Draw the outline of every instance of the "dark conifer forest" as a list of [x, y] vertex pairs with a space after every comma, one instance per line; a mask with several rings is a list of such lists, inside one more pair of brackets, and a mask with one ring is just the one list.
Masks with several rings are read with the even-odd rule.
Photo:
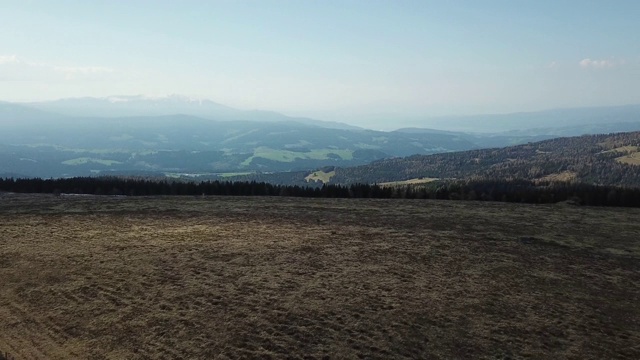
[[108, 177], [101, 178], [79, 177], [62, 179], [18, 179], [8, 178], [0, 179], [0, 191], [22, 193], [46, 193], [60, 195], [76, 194], [122, 196], [165, 196], [169, 195], [192, 196], [276, 196], [330, 198], [422, 199], [488, 201], [542, 204], [568, 202], [575, 205], [640, 207], [640, 189], [628, 187], [602, 186], [579, 183], [563, 182], [535, 182], [527, 180], [481, 180], [436, 182], [428, 184], [397, 186], [382, 186], [374, 184], [326, 185], [319, 187], [276, 185], [263, 182], [224, 182], [218, 181], [190, 182]]

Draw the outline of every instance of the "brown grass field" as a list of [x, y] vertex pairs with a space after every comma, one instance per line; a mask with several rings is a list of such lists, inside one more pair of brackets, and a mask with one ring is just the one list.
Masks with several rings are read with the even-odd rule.
[[484, 359], [640, 359], [640, 209], [633, 209], [418, 200], [348, 200], [253, 197], [159, 197], [155, 198], [85, 197], [0, 194], [0, 351], [12, 354], [17, 359], [125, 359], [331, 358]]

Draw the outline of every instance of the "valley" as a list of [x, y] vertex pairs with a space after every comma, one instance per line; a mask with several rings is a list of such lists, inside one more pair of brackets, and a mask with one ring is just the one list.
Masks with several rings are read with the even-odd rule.
[[[318, 170], [325, 167], [349, 168], [366, 165], [379, 160], [509, 146], [575, 135], [640, 130], [640, 108], [632, 106], [590, 109], [569, 109], [561, 111], [478, 117], [457, 120], [469, 124], [481, 119], [487, 126], [474, 128], [470, 131], [457, 131], [420, 128], [401, 128], [394, 131], [380, 131], [355, 127], [347, 124], [296, 117], [262, 111], [242, 111], [209, 101], [176, 96], [157, 98], [118, 96], [120, 97], [67, 99], [36, 103], [0, 103], [0, 123], [4, 130], [0, 135], [0, 176], [9, 177], [133, 176], [210, 179], [225, 178], [224, 174], [264, 174]], [[559, 113], [567, 118], [553, 127], [513, 130], [514, 126], [528, 119], [558, 119]], [[550, 126], [554, 123], [540, 120], [539, 125]], [[333, 181], [343, 179], [339, 170]], [[622, 162], [634, 162], [633, 157]]]

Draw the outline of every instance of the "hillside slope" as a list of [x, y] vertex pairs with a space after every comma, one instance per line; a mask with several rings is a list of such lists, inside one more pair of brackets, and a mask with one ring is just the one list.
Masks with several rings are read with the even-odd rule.
[[467, 151], [432, 155], [421, 155], [377, 161], [367, 165], [348, 168], [339, 168], [335, 170], [335, 175], [330, 179], [330, 183], [380, 183], [422, 178], [459, 179], [494, 179], [565, 180], [596, 184], [631, 186], [640, 187], [640, 131], [603, 135], [589, 135], [577, 137], [560, 138], [510, 147]]

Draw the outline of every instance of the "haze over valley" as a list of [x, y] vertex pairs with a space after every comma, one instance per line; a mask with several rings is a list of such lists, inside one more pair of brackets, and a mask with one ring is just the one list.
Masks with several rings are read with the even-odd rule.
[[[458, 117], [450, 119], [450, 123], [471, 128], [474, 132], [450, 131], [445, 124], [439, 129], [417, 128], [402, 128], [391, 131], [378, 131], [336, 122], [291, 117], [275, 112], [238, 110], [207, 100], [197, 100], [174, 95], [166, 97], [152, 98], [140, 96], [66, 99], [48, 102], [0, 104], [0, 112], [6, 130], [0, 136], [0, 155], [3, 160], [1, 175], [19, 177], [51, 177], [121, 175], [226, 177], [232, 175], [261, 172], [309, 171], [328, 166], [346, 167], [366, 164], [376, 160], [420, 154], [430, 154], [514, 145], [563, 136], [640, 130], [640, 106], [630, 106], [570, 109], [506, 115]], [[536, 128], [527, 128], [527, 124], [536, 124]]]

